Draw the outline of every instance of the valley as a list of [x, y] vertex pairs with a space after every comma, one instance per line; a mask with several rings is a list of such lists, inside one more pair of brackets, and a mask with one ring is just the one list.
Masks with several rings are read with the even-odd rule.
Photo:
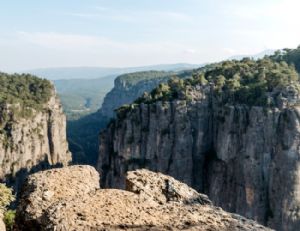
[[153, 0], [101, 1], [97, 0], [71, 1], [48, 0], [40, 1], [2, 1], [0, 7], [0, 231], [300, 231], [300, 47], [299, 42], [300, 2], [296, 0], [261, 1]]

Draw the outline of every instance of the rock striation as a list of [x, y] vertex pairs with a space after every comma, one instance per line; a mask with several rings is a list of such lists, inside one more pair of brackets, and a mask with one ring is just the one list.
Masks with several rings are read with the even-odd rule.
[[5, 121], [2, 125], [3, 129], [0, 130], [0, 166], [0, 179], [5, 180], [10, 184], [18, 188], [20, 184], [29, 172], [47, 168], [57, 165], [67, 165], [71, 160], [71, 154], [68, 149], [68, 144], [66, 138], [66, 119], [59, 100], [53, 90], [52, 95], [47, 103], [44, 104], [42, 110], [34, 112], [32, 116], [24, 118], [24, 117], [16, 117], [10, 109], [12, 105], [6, 105], [0, 109], [0, 115], [9, 115], [10, 119]]
[[171, 177], [158, 173], [151, 172], [147, 170], [140, 170], [128, 173], [127, 182], [127, 191], [115, 189], [99, 189], [99, 177], [95, 169], [88, 166], [73, 166], [68, 168], [50, 170], [31, 175], [25, 183], [17, 213], [18, 230], [49, 230], [62, 231], [117, 230], [213, 230], [241, 230], [245, 231], [264, 230], [271, 230], [252, 221], [237, 215], [225, 212], [220, 208], [214, 207], [206, 196], [199, 193]]
[[300, 202], [299, 198], [300, 188], [300, 149], [300, 107], [293, 102], [299, 101], [299, 96], [291, 93], [289, 86], [277, 99], [276, 106], [272, 107], [220, 104], [212, 95], [210, 86], [201, 87], [197, 86], [188, 93], [192, 96], [192, 100], [177, 100], [136, 105], [122, 118], [110, 124], [107, 130], [100, 134], [100, 151], [97, 169], [102, 173], [101, 181], [104, 187], [125, 188], [124, 180], [127, 171], [144, 168], [168, 174], [202, 192], [208, 195], [214, 204], [228, 211], [237, 213], [279, 230], [297, 230], [300, 224]]

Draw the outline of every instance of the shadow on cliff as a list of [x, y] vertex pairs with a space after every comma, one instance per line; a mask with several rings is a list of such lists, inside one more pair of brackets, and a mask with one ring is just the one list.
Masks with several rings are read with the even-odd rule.
[[[22, 168], [19, 170], [14, 174], [8, 174], [5, 176], [5, 180], [2, 182], [13, 188], [14, 192], [16, 195], [17, 200], [15, 201], [18, 201], [18, 195], [21, 189], [23, 184], [28, 176], [28, 175], [41, 171], [53, 168], [58, 168], [63, 167], [63, 164], [59, 163], [52, 165], [50, 164], [47, 157], [45, 157], [44, 160], [43, 160], [36, 165], [33, 166], [29, 168]], [[12, 206], [14, 207], [17, 202], [15, 202]]]
[[104, 129], [110, 120], [109, 118], [104, 116], [100, 111], [91, 114], [74, 121], [67, 121], [67, 138], [72, 156], [73, 163], [78, 164], [87, 164], [95, 166], [98, 158], [99, 142], [98, 138], [101, 130]]

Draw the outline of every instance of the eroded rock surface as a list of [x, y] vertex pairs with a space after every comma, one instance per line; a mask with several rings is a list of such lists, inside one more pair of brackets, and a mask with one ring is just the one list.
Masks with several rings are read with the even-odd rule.
[[128, 172], [126, 178], [126, 190], [133, 192], [137, 194], [142, 198], [146, 200], [150, 199], [160, 204], [163, 204], [171, 201], [186, 204], [191, 204], [196, 203], [203, 204], [212, 204], [206, 195], [200, 194], [195, 190], [169, 176], [160, 173], [156, 173], [145, 169], [140, 169], [142, 170]]
[[[113, 189], [100, 189], [97, 183], [99, 179], [95, 170], [90, 167], [82, 166], [74, 166], [66, 168], [41, 172], [30, 176], [24, 187], [21, 203], [18, 209], [17, 216], [20, 226], [20, 230], [86, 231], [93, 230], [201, 230], [243, 230], [247, 231], [260, 230], [270, 230], [252, 221], [224, 211], [220, 208], [212, 206], [207, 197], [198, 193], [194, 190], [170, 177], [158, 173], [154, 173], [147, 170], [140, 170], [128, 173], [127, 186], [128, 191]], [[168, 188], [164, 182], [169, 182]], [[173, 196], [168, 199], [166, 195]]]
[[25, 182], [21, 192], [18, 210], [18, 219], [17, 223], [20, 224], [20, 230], [31, 230], [32, 227], [39, 227], [43, 221], [44, 217], [44, 213], [49, 207], [58, 202], [70, 199], [78, 198], [80, 199], [90, 193], [93, 193], [100, 188], [99, 183], [99, 175], [93, 167], [87, 166], [72, 166], [65, 168], [61, 168], [44, 171], [30, 175]]

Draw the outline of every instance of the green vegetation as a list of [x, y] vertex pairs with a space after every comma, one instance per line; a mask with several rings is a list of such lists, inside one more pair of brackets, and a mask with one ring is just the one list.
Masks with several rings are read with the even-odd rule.
[[12, 193], [12, 189], [5, 186], [7, 185], [3, 184], [0, 184], [0, 212], [2, 212], [2, 213], [6, 211], [7, 207], [11, 202], [15, 200], [15, 198]]
[[[126, 74], [117, 77], [115, 81], [115, 86], [107, 95], [104, 103], [102, 107], [103, 111], [101, 110], [85, 116], [77, 120], [71, 120], [75, 118], [70, 116], [68, 108], [64, 108], [69, 118], [67, 125], [67, 135], [70, 149], [73, 155], [73, 162], [76, 163], [95, 165], [97, 161], [99, 145], [99, 131], [105, 128], [109, 122], [113, 113], [113, 109], [132, 102], [143, 94], [143, 92], [149, 92], [161, 82], [167, 82], [176, 72], [152, 71], [141, 72]], [[85, 87], [80, 90], [80, 81], [78, 83], [74, 80], [67, 81], [55, 82], [58, 92], [65, 94], [68, 90], [68, 94], [78, 93], [82, 92], [82, 96], [84, 96]], [[86, 90], [99, 89], [101, 92], [104, 86], [95, 82], [92, 86], [84, 81], [81, 85], [83, 86], [87, 86]], [[181, 78], [185, 78], [191, 76], [191, 71], [183, 71], [176, 74]], [[78, 92], [75, 91], [75, 86], [78, 86]], [[62, 103], [64, 104], [65, 97], [62, 97]], [[120, 96], [117, 101], [115, 96], [119, 96]], [[71, 105], [69, 100], [66, 104]], [[130, 138], [128, 143], [132, 142]], [[133, 107], [131, 105], [127, 107]], [[103, 113], [104, 110], [107, 113]]]
[[[268, 99], [268, 93], [276, 94], [280, 94], [281, 90], [287, 86], [292, 85], [300, 92], [299, 75], [293, 66], [289, 65], [284, 61], [275, 61], [267, 57], [257, 61], [246, 58], [240, 61], [225, 61], [218, 64], [210, 65], [210, 68], [199, 69], [195, 71], [192, 78], [184, 80], [177, 78], [173, 78], [166, 84], [162, 83], [149, 94], [147, 94], [133, 102], [136, 104], [144, 103], [149, 104], [158, 101], [169, 101], [174, 99], [191, 100], [191, 95], [189, 94], [189, 90], [196, 86], [203, 86], [208, 85], [213, 88], [214, 96], [219, 99], [222, 103], [236, 103], [250, 105], [263, 106], [269, 104]], [[120, 108], [119, 111], [124, 117], [124, 113], [134, 106], [134, 104]]]
[[11, 210], [7, 210], [7, 208], [10, 204], [10, 203], [14, 201], [15, 199], [14, 195], [12, 193], [12, 189], [5, 186], [5, 184], [0, 184], [0, 213], [3, 213], [4, 215], [4, 222], [8, 231], [13, 230], [13, 228], [15, 217], [15, 211]]
[[300, 73], [300, 47], [299, 45], [297, 49], [287, 49], [279, 50], [274, 53], [274, 55], [270, 56], [270, 58], [278, 62], [284, 61], [290, 65], [294, 65], [297, 71]]
[[16, 211], [14, 210], [8, 210], [4, 213], [4, 217], [3, 220], [5, 224], [6, 228], [7, 231], [12, 231], [14, 226], [15, 221]]
[[3, 73], [0, 73], [0, 133], [1, 141], [6, 149], [9, 147], [13, 148], [12, 143], [12, 139], [11, 132], [13, 128], [14, 120], [20, 118], [30, 118], [38, 111], [43, 110], [45, 104], [49, 101], [54, 89], [53, 85], [48, 81], [37, 77], [26, 74], [15, 74], [11, 75]]
[[75, 120], [92, 113], [96, 112], [100, 107], [103, 101], [106, 94], [112, 89], [114, 81], [114, 76], [111, 77], [95, 79], [81, 79], [59, 80], [55, 80], [54, 84], [62, 103], [64, 111], [66, 115], [68, 120]]
[[67, 122], [67, 137], [69, 145], [70, 150], [72, 153], [73, 163], [78, 164], [85, 164], [96, 165], [98, 157], [99, 141], [99, 131], [105, 128], [108, 123], [110, 119], [104, 116], [99, 112], [95, 112], [95, 113], [85, 116], [81, 119]]
[[170, 76], [177, 74], [174, 72], [156, 71], [147, 71], [143, 72], [137, 72], [121, 75], [115, 80], [121, 83], [125, 83], [126, 85], [126, 87], [131, 87], [137, 85], [139, 82], [144, 81], [149, 81], [154, 79], [157, 80], [162, 80], [166, 78], [168, 78], [169, 80]]
[[[11, 75], [3, 73], [0, 73], [0, 111], [1, 111], [10, 104], [10, 108], [14, 113], [14, 117], [29, 117], [33, 114], [34, 110], [38, 111], [42, 110], [44, 104], [50, 99], [53, 89], [52, 84], [47, 80], [43, 79], [27, 74], [15, 74]], [[1, 120], [5, 119], [5, 115], [1, 115]]]

